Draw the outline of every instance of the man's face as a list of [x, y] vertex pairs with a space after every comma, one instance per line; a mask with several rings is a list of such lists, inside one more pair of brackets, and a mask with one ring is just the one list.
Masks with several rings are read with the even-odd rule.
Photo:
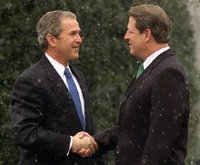
[[139, 31], [135, 26], [136, 21], [135, 20], [133, 17], [130, 17], [129, 20], [127, 27], [127, 31], [124, 37], [124, 39], [128, 42], [129, 48], [131, 54], [140, 58], [142, 55], [143, 48], [145, 40], [145, 38], [144, 34], [139, 32]]
[[63, 61], [67, 61], [74, 60], [78, 59], [79, 55], [79, 48], [82, 42], [82, 38], [80, 36], [80, 31], [81, 31], [78, 23], [76, 19], [68, 18], [62, 18], [61, 21], [61, 28], [62, 30], [60, 34], [57, 38], [56, 42], [56, 46], [55, 46], [57, 54], [61, 57]]

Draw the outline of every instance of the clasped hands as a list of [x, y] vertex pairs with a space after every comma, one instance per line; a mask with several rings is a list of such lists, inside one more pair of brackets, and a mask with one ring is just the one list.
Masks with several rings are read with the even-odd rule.
[[78, 133], [71, 138], [73, 139], [71, 151], [78, 154], [83, 157], [88, 157], [93, 155], [96, 151], [97, 149], [98, 151], [98, 146], [93, 137], [88, 134], [89, 133], [84, 132], [80, 132]]

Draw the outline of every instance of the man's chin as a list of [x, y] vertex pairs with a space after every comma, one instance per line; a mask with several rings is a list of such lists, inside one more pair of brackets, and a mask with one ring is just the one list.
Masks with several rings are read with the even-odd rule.
[[134, 55], [134, 51], [131, 50], [129, 51], [131, 55]]
[[79, 57], [79, 54], [75, 54], [70, 60], [72, 61], [76, 61]]

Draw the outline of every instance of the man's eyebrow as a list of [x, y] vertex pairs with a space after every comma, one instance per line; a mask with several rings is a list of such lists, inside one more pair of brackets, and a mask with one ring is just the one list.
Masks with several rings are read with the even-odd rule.
[[80, 33], [82, 31], [80, 30], [72, 30], [68, 32], [71, 33], [78, 33], [76, 32]]

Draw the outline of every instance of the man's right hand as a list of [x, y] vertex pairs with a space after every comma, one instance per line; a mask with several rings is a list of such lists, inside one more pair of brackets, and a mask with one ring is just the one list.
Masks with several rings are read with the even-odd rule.
[[98, 146], [93, 137], [88, 134], [89, 133], [84, 132], [81, 132], [77, 133], [74, 137], [73, 135], [72, 141], [73, 139], [71, 151], [78, 154], [83, 157], [87, 157], [93, 155], [96, 151], [98, 148]]

